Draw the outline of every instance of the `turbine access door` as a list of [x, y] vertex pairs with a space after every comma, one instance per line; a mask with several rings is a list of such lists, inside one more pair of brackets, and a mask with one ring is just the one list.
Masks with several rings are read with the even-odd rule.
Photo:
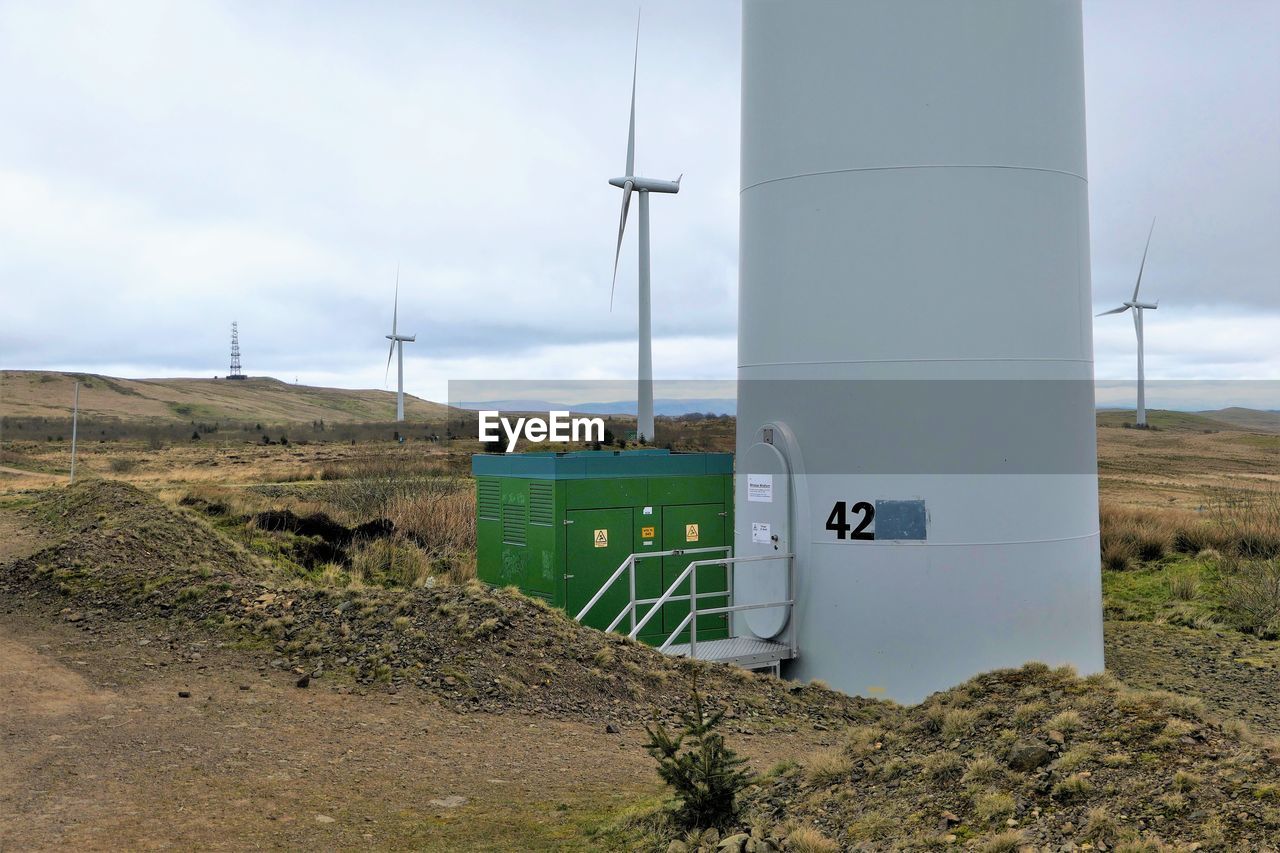
[[[790, 470], [785, 457], [772, 443], [758, 442], [750, 447], [739, 462], [735, 479], [735, 557], [771, 555], [781, 557], [793, 551], [790, 530]], [[762, 604], [790, 599], [790, 560], [778, 559], [736, 564], [734, 578], [734, 604]], [[771, 639], [781, 633], [787, 625], [789, 609], [781, 606], [746, 611], [736, 614], [740, 625], [760, 639]], [[772, 436], [773, 430], [766, 427], [765, 436]]]

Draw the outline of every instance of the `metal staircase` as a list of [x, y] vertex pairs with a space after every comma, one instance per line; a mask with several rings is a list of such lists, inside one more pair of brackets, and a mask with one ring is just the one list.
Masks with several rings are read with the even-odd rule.
[[[614, 631], [629, 617], [628, 636], [634, 639], [668, 602], [689, 601], [689, 612], [657, 649], [667, 654], [734, 664], [747, 669], [772, 669], [776, 674], [782, 661], [796, 657], [797, 651], [790, 626], [786, 631], [787, 642], [745, 635], [698, 642], [697, 627], [699, 616], [730, 614], [767, 608], [786, 607], [789, 615], [795, 599], [746, 604], [734, 604], [734, 567], [743, 563], [785, 560], [790, 582], [793, 554], [773, 554], [735, 558], [729, 546], [637, 553], [629, 555], [574, 618], [580, 623], [624, 574], [628, 577], [628, 603], [607, 626], [606, 631]], [[636, 566], [640, 560], [676, 556], [723, 553], [723, 556], [693, 560], [658, 598], [636, 598]], [[698, 567], [722, 565], [726, 568], [726, 589], [699, 593], [697, 589]], [[708, 598], [727, 599], [728, 605], [700, 608], [699, 601]], [[688, 628], [689, 643], [679, 643], [674, 641]], [[689, 581], [689, 593], [679, 594], [675, 591]], [[728, 622], [731, 635], [737, 620], [730, 618]], [[640, 617], [636, 611], [642, 606], [649, 607]]]

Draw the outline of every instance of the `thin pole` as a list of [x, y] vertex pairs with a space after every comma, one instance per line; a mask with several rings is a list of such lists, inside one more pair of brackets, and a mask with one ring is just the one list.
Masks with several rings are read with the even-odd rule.
[[1136, 418], [1136, 425], [1141, 426], [1146, 426], [1144, 366], [1143, 315], [1143, 309], [1139, 307], [1134, 307], [1134, 317], [1137, 336], [1137, 370], [1138, 374], [1137, 387]]
[[78, 413], [79, 381], [76, 381], [74, 388], [73, 421], [71, 452], [70, 483], [74, 483], [76, 459], [78, 424]]
[[404, 421], [404, 403], [403, 380], [403, 341], [397, 341], [398, 386], [397, 399], [397, 422]]
[[649, 193], [640, 189], [639, 194], [639, 302], [638, 402], [637, 439], [642, 437], [650, 444], [654, 443], [653, 379], [651, 337]]
[[690, 659], [697, 659], [697, 609], [698, 605], [697, 588], [697, 581], [698, 569], [696, 566], [691, 574], [690, 583], [690, 589], [691, 593], [690, 598], [691, 619], [690, 628]]
[[635, 630], [636, 618], [635, 610], [636, 606], [636, 579], [635, 575], [636, 563], [634, 554], [628, 558], [630, 562], [629, 577], [630, 613], [630, 632], [634, 633]]
[[[733, 563], [725, 563], [726, 575], [726, 602], [729, 607], [735, 605], [734, 596], [734, 571], [737, 565]], [[731, 611], [726, 617], [726, 626], [730, 636], [735, 636], [734, 631], [734, 616]]]

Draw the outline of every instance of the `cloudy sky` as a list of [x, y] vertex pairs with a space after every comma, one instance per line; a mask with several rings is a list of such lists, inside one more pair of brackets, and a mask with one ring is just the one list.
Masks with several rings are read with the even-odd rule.
[[[348, 387], [382, 387], [397, 263], [400, 269], [400, 329], [419, 336], [406, 350], [407, 391], [442, 400], [450, 378], [624, 378], [634, 375], [635, 237], [624, 250], [616, 306], [609, 311], [609, 282], [620, 192], [604, 183], [623, 166], [636, 2], [588, 0], [429, 2], [0, 1], [0, 367], [82, 370], [134, 377], [225, 374], [230, 322], [239, 320], [246, 373]], [[1132, 284], [1151, 216], [1159, 216], [1142, 292], [1162, 305], [1147, 323], [1148, 376], [1154, 379], [1280, 379], [1280, 5], [1272, 0], [1085, 0], [1093, 279], [1097, 311], [1119, 304]], [[736, 0], [646, 0], [640, 59], [637, 166], [647, 176], [686, 176], [680, 195], [653, 201], [655, 367], [660, 378], [732, 378], [735, 370], [739, 12]], [[1095, 322], [1098, 377], [1126, 377], [1132, 372], [1133, 330], [1127, 317], [1104, 317]]]

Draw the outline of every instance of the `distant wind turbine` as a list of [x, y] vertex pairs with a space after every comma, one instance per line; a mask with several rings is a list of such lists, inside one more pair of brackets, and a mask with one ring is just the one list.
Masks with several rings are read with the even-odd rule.
[[397, 354], [398, 380], [396, 414], [397, 423], [404, 420], [403, 345], [404, 342], [415, 342], [416, 335], [405, 336], [397, 334], [399, 265], [397, 266], [395, 294], [393, 305], [393, 322], [391, 334], [384, 336], [391, 341], [386, 370], [388, 376], [392, 356]]
[[1153, 218], [1132, 298], [1116, 308], [1096, 315], [1101, 316], [1121, 313], [1132, 310], [1137, 340], [1137, 383], [1136, 422], [1137, 426], [1146, 426], [1144, 370], [1143, 311], [1158, 309], [1158, 303], [1144, 303], [1138, 301], [1139, 290], [1155, 222]]
[[634, 169], [636, 83], [638, 64], [639, 17], [637, 23], [635, 54], [633, 60], [633, 80], [625, 172], [624, 176], [610, 179], [608, 183], [622, 189], [623, 193], [610, 303], [612, 310], [619, 259], [632, 193], [639, 193], [639, 263], [637, 435], [652, 443], [654, 435], [653, 387], [651, 337], [649, 192], [676, 194], [680, 187], [680, 177], [675, 182], [637, 177]]

